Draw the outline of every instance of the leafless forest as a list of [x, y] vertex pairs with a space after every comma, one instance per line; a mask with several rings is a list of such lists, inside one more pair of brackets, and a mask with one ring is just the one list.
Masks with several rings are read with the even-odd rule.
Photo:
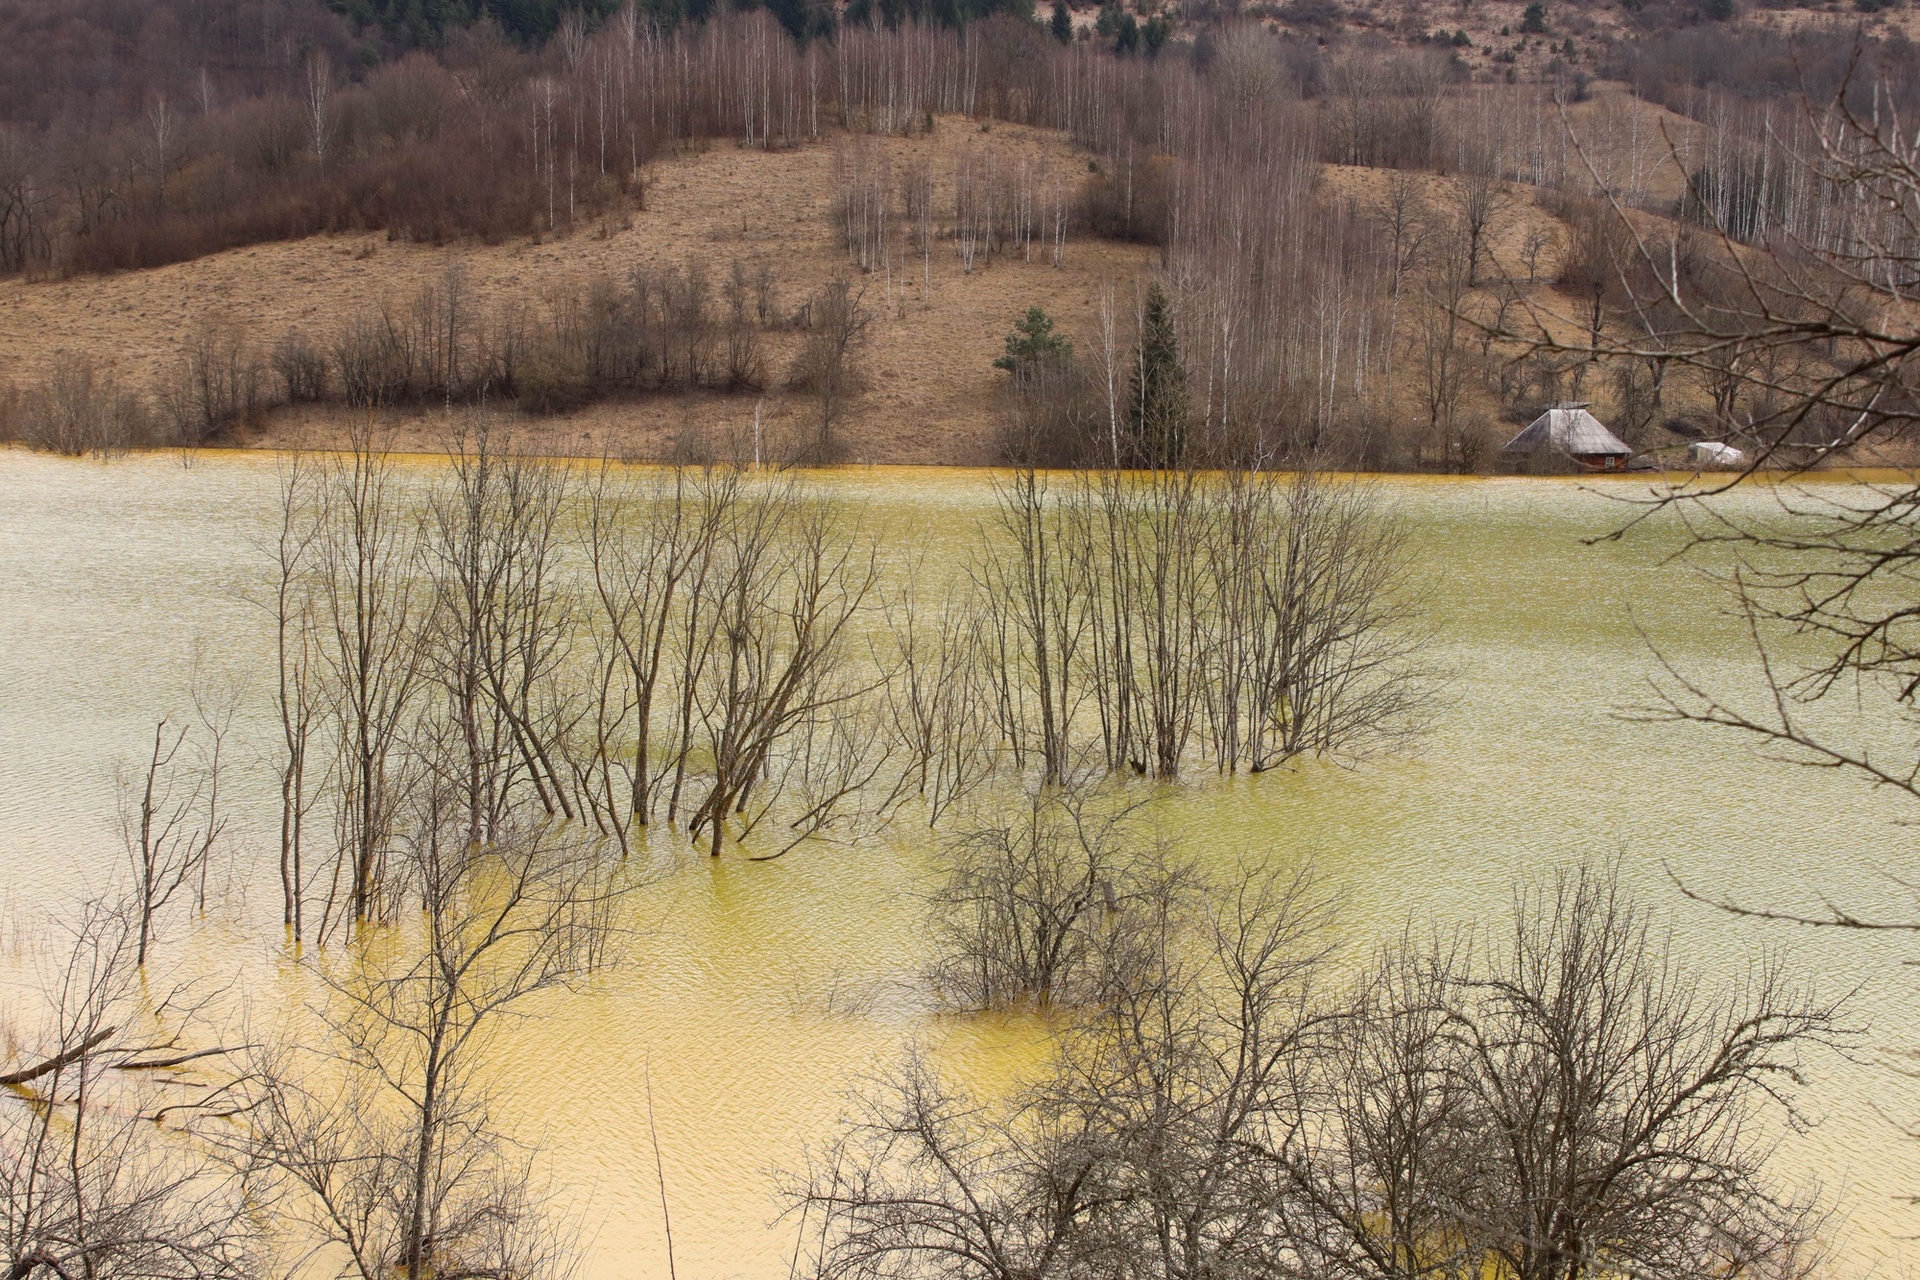
[[889, 574], [859, 512], [792, 472], [720, 466], [641, 470], [524, 458], [477, 420], [437, 469], [406, 468], [373, 448], [283, 461], [278, 534], [262, 546], [259, 603], [272, 614], [279, 812], [277, 876], [287, 957], [313, 996], [297, 1037], [236, 1037], [229, 990], [169, 977], [171, 954], [237, 874], [227, 835], [237, 768], [233, 694], [208, 684], [155, 732], [120, 778], [127, 890], [83, 909], [43, 959], [39, 1021], [16, 1016], [6, 1124], [8, 1264], [18, 1275], [243, 1276], [309, 1255], [337, 1274], [566, 1275], [573, 1246], [532, 1176], [535, 1154], [496, 1127], [487, 1090], [496, 1028], [520, 1008], [620, 965], [629, 908], [677, 858], [768, 859], [920, 825], [938, 846], [925, 999], [956, 1011], [1040, 1008], [1061, 1030], [1043, 1078], [1008, 1099], [970, 1099], [916, 1056], [864, 1093], [846, 1128], [789, 1182], [799, 1256], [818, 1275], [1040, 1276], [1122, 1268], [1162, 1276], [1234, 1268], [1390, 1276], [1501, 1271], [1555, 1278], [1624, 1265], [1655, 1275], [1802, 1274], [1819, 1259], [1823, 1205], [1789, 1195], [1766, 1167], [1768, 1114], [1805, 1058], [1851, 1039], [1843, 1009], [1769, 966], [1726, 988], [1692, 978], [1605, 864], [1527, 887], [1504, 929], [1399, 942], [1369, 960], [1332, 946], [1333, 900], [1292, 858], [1249, 858], [1224, 875], [1153, 839], [1143, 820], [1160, 787], [1321, 753], [1352, 758], [1420, 733], [1440, 681], [1421, 661], [1421, 599], [1404, 577], [1403, 531], [1364, 484], [1271, 471], [1009, 472], [967, 566]]
[[[1764, 376], [1664, 357], [1661, 318], [1634, 305], [1652, 282], [1641, 258], [1661, 259], [1691, 304], [1732, 315], [1743, 306], [1755, 246], [1780, 245], [1821, 260], [1892, 232], [1888, 211], [1834, 182], [1822, 154], [1836, 103], [1888, 126], [1911, 92], [1905, 44], [1812, 29], [1792, 43], [1739, 27], [1666, 27], [1562, 50], [1528, 83], [1475, 80], [1432, 44], [1353, 39], [1323, 45], [1236, 23], [1200, 25], [1153, 58], [1123, 56], [1003, 14], [959, 27], [845, 24], [830, 40], [796, 41], [766, 12], [667, 28], [632, 6], [594, 25], [574, 14], [542, 48], [520, 48], [486, 25], [450, 31], [435, 49], [360, 67], [327, 15], [207, 19], [196, 28], [203, 69], [114, 71], [69, 52], [21, 79], [0, 138], [0, 270], [43, 276], [143, 268], [269, 239], [370, 227], [424, 242], [580, 234], [645, 204], [647, 183], [689, 149], [832, 147], [843, 277], [827, 288], [781, 289], [779, 265], [746, 254], [643, 269], [505, 303], [475, 301], [458, 273], [315, 330], [266, 333], [212, 320], [188, 325], [170, 372], [139, 386], [81, 353], [42, 380], [0, 389], [0, 431], [63, 452], [216, 441], [281, 405], [515, 401], [529, 413], [563, 413], [598, 399], [785, 388], [816, 403], [813, 429], [781, 444], [784, 459], [835, 460], [835, 421], [869, 389], [858, 363], [868, 325], [902, 307], [938, 308], [931, 262], [1061, 264], [1088, 238], [1156, 246], [1152, 279], [1113, 281], [1060, 369], [1008, 392], [1004, 454], [1028, 462], [1098, 461], [1124, 406], [1150, 285], [1164, 289], [1188, 393], [1176, 411], [1193, 460], [1468, 471], [1493, 467], [1503, 435], [1555, 399], [1593, 399], [1628, 444], [1655, 451], [1706, 437], [1752, 447], [1770, 410]], [[1040, 164], [982, 134], [895, 165], [881, 142], [999, 121], [1057, 130], [1085, 150], [1083, 168]], [[1816, 378], [1830, 352], [1797, 345], [1769, 357]]]
[[[1473, 469], [1487, 444], [1473, 388], [1527, 379], [1581, 393], [1603, 377], [1655, 422], [1665, 399], [1703, 396], [1755, 449], [1757, 464], [1799, 470], [1903, 441], [1915, 413], [1916, 149], [1900, 88], [1863, 52], [1793, 113], [1741, 106], [1700, 88], [1678, 208], [1559, 125], [1578, 87], [1457, 94], [1431, 52], [1292, 51], [1251, 32], [1219, 34], [1205, 59], [1110, 57], [1007, 20], [790, 41], [765, 14], [665, 34], [632, 17], [529, 53], [479, 34], [341, 86], [313, 41], [296, 68], [310, 92], [224, 82], [174, 135], [173, 97], [91, 132], [6, 134], [30, 175], [102, 147], [152, 216], [31, 175], [5, 223], [16, 269], [63, 271], [151, 261], [310, 227], [259, 221], [265, 193], [407, 234], [525, 234], [641, 196], [642, 147], [806, 145], [834, 129], [847, 283], [806, 300], [780, 299], [779, 280], [745, 264], [606, 282], [590, 304], [557, 299], [518, 339], [466, 313], [453, 275], [406, 313], [272, 348], [210, 334], [174, 409], [217, 431], [216, 397], [339, 395], [364, 412], [353, 449], [284, 460], [258, 601], [270, 615], [277, 854], [270, 862], [289, 964], [314, 995], [315, 1025], [297, 1040], [235, 1034], [230, 991], [175, 978], [165, 951], [227, 889], [234, 696], [213, 686], [129, 746], [119, 784], [126, 868], [120, 893], [76, 910], [9, 1016], [0, 1223], [15, 1280], [46, 1277], [249, 1277], [318, 1259], [332, 1274], [515, 1278], [568, 1274], [571, 1248], [532, 1176], [532, 1155], [496, 1123], [483, 1067], [513, 1013], [619, 966], [627, 908], [674, 857], [777, 858], [915, 828], [937, 849], [925, 973], [930, 1005], [955, 1011], [1038, 1009], [1058, 1029], [1039, 1077], [1007, 1097], [973, 1097], [917, 1055], [861, 1091], [846, 1122], [788, 1180], [796, 1275], [959, 1279], [1288, 1275], [1579, 1278], [1822, 1275], [1824, 1207], [1769, 1158], [1803, 1066], [1855, 1037], [1840, 996], [1759, 960], [1720, 983], [1686, 966], [1605, 861], [1516, 887], [1512, 907], [1461, 933], [1419, 931], [1367, 955], [1334, 945], [1334, 903], [1297, 859], [1256, 839], [1235, 871], [1154, 840], [1145, 818], [1157, 789], [1328, 754], [1350, 760], [1419, 735], [1443, 696], [1402, 529], [1365, 484], [1281, 463], [1367, 457], [1368, 423], [1403, 377], [1423, 430], [1396, 439], [1425, 465]], [[757, 341], [792, 324], [824, 454], [855, 377], [863, 298], [882, 287], [912, 297], [915, 255], [1072, 253], [1072, 235], [1141, 235], [1162, 253], [1091, 351], [1031, 315], [1007, 342], [1008, 467], [964, 564], [891, 569], [858, 509], [783, 466], [742, 457], [647, 469], [541, 460], [515, 452], [484, 401], [678, 379], [752, 380]], [[1671, 667], [1642, 715], [1702, 724], [1915, 795], [1913, 756], [1869, 754], [1824, 734], [1807, 706], [1839, 691], [1898, 725], [1911, 716], [1914, 485], [1782, 492], [1780, 519], [1723, 517], [1711, 485], [1655, 489], [1643, 510], [1685, 521], [1714, 556], [1772, 695], [1757, 709]], [[924, 127], [930, 115], [1045, 123], [1090, 150], [1072, 191], [1047, 174], [891, 174], [862, 137]], [[378, 96], [440, 91], [443, 127], [501, 178], [476, 205], [429, 183], [431, 147], [368, 142]], [[13, 412], [112, 449], [150, 400], [80, 366]], [[441, 467], [409, 469], [381, 449], [369, 405], [403, 394], [468, 402]], [[1511, 217], [1516, 180], [1558, 203], [1573, 239], [1541, 291]], [[1819, 912], [1681, 888], [1731, 913], [1906, 935], [1837, 897]], [[259, 152], [235, 130], [284, 124], [288, 169], [193, 205]], [[348, 192], [390, 163], [424, 176], [402, 208], [306, 198]], [[1392, 167], [1376, 205], [1332, 199], [1319, 165]], [[1441, 173], [1450, 205], [1404, 175]]]

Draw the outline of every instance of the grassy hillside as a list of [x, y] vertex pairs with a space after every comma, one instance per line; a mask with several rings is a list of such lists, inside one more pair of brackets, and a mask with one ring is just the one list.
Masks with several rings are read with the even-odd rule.
[[[495, 395], [487, 408], [526, 447], [547, 453], [665, 459], [750, 453], [757, 420], [763, 457], [800, 457], [818, 430], [821, 406], [810, 389], [790, 384], [806, 338], [805, 309], [834, 280], [848, 281], [868, 323], [855, 355], [860, 385], [835, 433], [837, 461], [971, 465], [1002, 461], [1008, 377], [992, 365], [1016, 319], [1040, 306], [1084, 356], [1099, 347], [1103, 299], [1117, 315], [1125, 342], [1145, 284], [1162, 273], [1159, 249], [1068, 229], [1058, 266], [1048, 240], [966, 260], [958, 233], [938, 218], [924, 255], [908, 226], [889, 247], [890, 259], [862, 270], [848, 242], [844, 195], [854, 165], [933, 177], [935, 209], [950, 208], [958, 175], [969, 164], [1043, 175], [1057, 187], [1082, 180], [1098, 161], [1057, 132], [944, 117], [915, 136], [871, 139], [840, 136], [782, 151], [717, 144], [659, 161], [648, 173], [643, 207], [627, 207], [557, 235], [431, 246], [366, 232], [257, 245], [148, 270], [50, 280], [0, 280], [0, 343], [16, 386], [42, 384], [79, 360], [119, 387], [152, 400], [185, 376], [186, 352], [210, 341], [231, 343], [267, 371], [275, 344], [296, 333], [324, 354], [358, 324], [410, 315], [422, 298], [459, 290], [470, 315], [552, 315], [576, 304], [595, 282], [675, 268], [723, 285], [735, 265], [771, 275], [776, 319], [764, 328], [760, 385], [618, 395], [542, 413]], [[1491, 317], [1502, 291], [1573, 335], [1582, 323], [1582, 301], [1556, 285], [1574, 230], [1526, 183], [1503, 183], [1479, 285], [1467, 295], [1468, 308]], [[1607, 89], [1572, 112], [1598, 166], [1641, 170], [1655, 198], [1671, 201], [1683, 184], [1663, 141], [1688, 123]], [[1459, 177], [1326, 164], [1314, 198], [1329, 212], [1372, 223], [1389, 216], [1396, 180], [1412, 194], [1418, 234], [1432, 238], [1451, 225], [1464, 194]], [[344, 404], [294, 404], [250, 411], [222, 439], [262, 447], [337, 444], [367, 413]], [[1505, 407], [1493, 387], [1499, 366], [1514, 354], [1467, 329], [1459, 343], [1487, 377], [1463, 395], [1485, 436], [1474, 445], [1484, 466], [1507, 429], [1534, 409], [1525, 398]], [[433, 449], [469, 404], [387, 407], [376, 414], [399, 447]], [[1406, 356], [1381, 431], [1412, 430], [1423, 409]], [[1610, 413], [1612, 390], [1597, 375], [1585, 392]], [[1700, 407], [1677, 387], [1669, 411]], [[1659, 432], [1636, 443], [1657, 446], [1681, 439]], [[1408, 313], [1425, 285], [1407, 283]]]
[[[0, 348], [8, 352], [10, 376], [23, 385], [50, 377], [61, 362], [85, 355], [129, 386], [152, 389], [168, 378], [188, 337], [209, 327], [239, 331], [261, 350], [294, 328], [322, 342], [362, 314], [406, 308], [423, 287], [442, 285], [450, 269], [463, 273], [475, 307], [542, 306], [577, 292], [586, 279], [644, 268], [702, 266], [718, 281], [735, 261], [772, 267], [782, 312], [790, 316], [829, 280], [848, 277], [872, 319], [859, 361], [865, 385], [845, 426], [844, 456], [858, 461], [979, 464], [995, 460], [996, 404], [1006, 376], [991, 367], [1014, 320], [1030, 306], [1042, 306], [1071, 333], [1085, 334], [1103, 285], [1128, 293], [1156, 256], [1150, 248], [1071, 235], [1061, 267], [1038, 245], [1032, 255], [981, 256], [969, 272], [950, 241], [885, 271], [860, 272], [834, 218], [836, 157], [845, 139], [773, 152], [721, 145], [661, 162], [651, 175], [644, 207], [553, 238], [434, 247], [368, 234], [321, 237], [238, 249], [156, 269], [54, 281], [0, 280]], [[650, 395], [598, 404], [574, 413], [537, 417], [500, 404], [526, 444], [550, 451], [658, 457], [724, 447], [729, 433], [750, 432], [758, 408], [769, 450], [808, 432], [817, 411], [810, 396], [783, 387], [802, 334], [778, 327], [767, 335], [767, 386], [761, 391]], [[1055, 134], [1005, 125], [986, 133], [964, 119], [942, 119], [931, 133], [882, 143], [903, 172], [919, 159], [935, 158], [942, 174], [963, 150], [1084, 173], [1088, 157]], [[265, 413], [238, 430], [239, 441], [256, 444], [325, 443], [357, 416], [353, 409], [305, 407]], [[443, 430], [439, 412], [424, 406], [388, 414], [403, 441], [427, 445]]]
[[[1309, 5], [1301, 1], [1227, 21], [1189, 5], [1158, 57], [1115, 55], [1112, 7], [1040, 26], [1002, 15], [966, 27], [847, 25], [830, 41], [796, 41], [767, 13], [730, 14], [662, 33], [635, 12], [525, 48], [480, 27], [396, 62], [349, 68], [311, 49], [250, 98], [203, 76], [196, 116], [168, 89], [113, 105], [110, 128], [82, 129], [70, 96], [46, 126], [0, 133], [0, 436], [73, 452], [143, 443], [329, 441], [374, 408], [406, 442], [422, 443], [475, 404], [515, 417], [522, 441], [543, 450], [668, 458], [747, 452], [814, 461], [987, 463], [1002, 457], [1122, 463], [1143, 314], [1160, 307], [1180, 350], [1172, 409], [1186, 461], [1281, 460], [1385, 469], [1481, 470], [1498, 464], [1499, 443], [1552, 400], [1589, 399], [1636, 449], [1739, 436], [1777, 409], [1775, 373], [1670, 356], [1674, 317], [1646, 309], [1669, 273], [1688, 298], [1736, 315], [1745, 286], [1739, 256], [1787, 242], [1842, 254], [1859, 228], [1819, 163], [1818, 122], [1788, 97], [1781, 59], [1815, 91], [1847, 65], [1835, 28], [1789, 47], [1777, 32], [1807, 12], [1690, 20], [1657, 5]], [[1069, 344], [1010, 377], [993, 367], [1010, 329], [1033, 309]], [[1882, 33], [1856, 91], [1910, 95], [1892, 20], [1874, 14]], [[1833, 351], [1794, 347], [1792, 377], [1816, 378]]]

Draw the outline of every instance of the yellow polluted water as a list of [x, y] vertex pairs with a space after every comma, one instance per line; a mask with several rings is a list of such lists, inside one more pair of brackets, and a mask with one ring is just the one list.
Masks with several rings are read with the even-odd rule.
[[[1166, 788], [1152, 810], [1155, 826], [1203, 860], [1311, 860], [1340, 903], [1342, 939], [1355, 951], [1400, 932], [1503, 917], [1516, 881], [1585, 856], [1618, 856], [1640, 897], [1671, 918], [1685, 962], [1720, 977], [1767, 948], [1830, 994], [1858, 987], [1853, 1017], [1872, 1029], [1867, 1053], [1812, 1061], [1803, 1130], [1782, 1132], [1778, 1173], [1822, 1188], [1841, 1210], [1832, 1232], [1837, 1274], [1904, 1272], [1920, 1261], [1920, 1214], [1899, 1198], [1920, 1189], [1920, 1150], [1898, 1127], [1920, 1119], [1920, 1101], [1889, 1065], [1920, 1043], [1912, 974], [1899, 936], [1819, 932], [1742, 922], [1686, 902], [1673, 881], [1749, 902], [1806, 909], [1830, 893], [1860, 911], [1920, 911], [1893, 881], [1909, 852], [1897, 802], [1838, 774], [1793, 769], [1697, 727], [1637, 722], [1621, 712], [1646, 701], [1659, 654], [1698, 683], [1739, 698], [1759, 692], [1741, 629], [1700, 575], [1667, 561], [1679, 533], [1656, 522], [1615, 543], [1583, 544], [1629, 518], [1626, 481], [1599, 491], [1561, 480], [1375, 481], [1406, 521], [1438, 631], [1430, 657], [1451, 674], [1447, 701], [1423, 741], [1395, 755]], [[543, 1148], [542, 1174], [579, 1235], [588, 1277], [666, 1276], [668, 1253], [650, 1127], [657, 1132], [678, 1277], [786, 1277], [801, 1223], [780, 1215], [779, 1186], [830, 1133], [847, 1091], [923, 1041], [943, 1066], [990, 1093], [1041, 1060], [1045, 1030], [1029, 1021], [937, 1015], [918, 981], [931, 835], [905, 821], [864, 846], [809, 846], [765, 865], [687, 856], [635, 898], [621, 967], [580, 993], [545, 993], [493, 1045], [491, 1094], [511, 1134]], [[149, 455], [101, 463], [55, 459], [0, 451], [0, 888], [15, 928], [115, 882], [122, 860], [113, 822], [115, 765], [134, 757], [159, 714], [184, 710], [189, 668], [248, 686], [240, 802], [249, 814], [232, 877], [239, 903], [217, 927], [172, 943], [232, 969], [265, 1007], [298, 1002], [276, 946], [268, 631], [262, 609], [278, 482], [272, 457]], [[896, 573], [921, 564], [952, 572], [994, 496], [985, 473], [889, 470], [822, 474], [817, 482], [862, 505]], [[1772, 498], [1755, 489], [1725, 499], [1757, 509]]]

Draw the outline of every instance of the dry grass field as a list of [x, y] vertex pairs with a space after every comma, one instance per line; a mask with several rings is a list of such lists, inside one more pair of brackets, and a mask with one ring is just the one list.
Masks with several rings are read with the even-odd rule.
[[[43, 378], [62, 356], [86, 354], [134, 387], [156, 385], [196, 325], [236, 325], [263, 349], [295, 327], [323, 342], [357, 312], [384, 303], [400, 305], [457, 261], [480, 308], [517, 298], [531, 307], [593, 275], [703, 262], [717, 284], [735, 259], [774, 267], [783, 308], [794, 308], [831, 279], [850, 277], [873, 318], [861, 360], [868, 388], [837, 433], [846, 461], [973, 464], [994, 459], [995, 399], [1004, 376], [991, 367], [1014, 320], [1033, 304], [1046, 308], [1069, 334], [1083, 332], [1103, 286], [1126, 290], [1155, 257], [1150, 249], [1069, 236], [1062, 268], [1037, 244], [1031, 261], [998, 255], [966, 271], [951, 246], [937, 240], [925, 271], [917, 254], [906, 277], [859, 273], [850, 260], [833, 215], [835, 142], [771, 152], [722, 145], [674, 158], [654, 168], [644, 210], [561, 238], [435, 247], [366, 234], [259, 245], [150, 271], [53, 281], [5, 280], [0, 287], [0, 376], [24, 386]], [[548, 452], [659, 458], [728, 447], [730, 440], [750, 440], [757, 408], [769, 448], [811, 428], [812, 400], [779, 390], [795, 340], [778, 332], [769, 339], [769, 389], [765, 395], [703, 393], [601, 403], [572, 414], [540, 419], [504, 409], [522, 446]], [[950, 119], [925, 136], [885, 141], [898, 172], [936, 152], [935, 173], [944, 173], [961, 149], [991, 147], [1004, 158], [1024, 154], [1063, 176], [1086, 171], [1086, 158], [1054, 134]], [[299, 407], [276, 411], [246, 433], [243, 442], [269, 446], [337, 440], [347, 422], [342, 410]], [[443, 413], [417, 410], [390, 415], [396, 445], [428, 446], [444, 432]]]
[[[1159, 257], [1153, 249], [1069, 232], [1062, 266], [1039, 241], [1030, 256], [1000, 253], [965, 268], [952, 241], [937, 238], [926, 261], [914, 250], [898, 270], [861, 273], [850, 258], [835, 210], [836, 172], [851, 145], [885, 149], [896, 183], [931, 160], [937, 210], [950, 207], [954, 164], [967, 153], [1035, 166], [1057, 190], [1072, 191], [1090, 160], [1059, 134], [941, 117], [929, 134], [855, 142], [841, 137], [782, 152], [718, 144], [666, 159], [649, 172], [645, 206], [555, 237], [435, 246], [360, 234], [263, 244], [146, 271], [55, 280], [0, 280], [0, 390], [43, 382], [60, 360], [84, 356], [149, 396], [170, 374], [189, 335], [210, 326], [243, 333], [258, 354], [295, 329], [323, 347], [357, 315], [385, 306], [399, 309], [458, 266], [473, 309], [493, 312], [515, 304], [536, 312], [589, 280], [647, 268], [703, 266], [716, 287], [736, 262], [774, 270], [781, 312], [791, 313], [831, 280], [850, 279], [871, 319], [859, 361], [866, 387], [835, 430], [838, 458], [849, 463], [978, 465], [997, 461], [1002, 373], [991, 367], [1013, 322], [1032, 305], [1043, 307], [1083, 352], [1091, 348], [1100, 294], [1111, 288], [1124, 312]], [[758, 443], [767, 458], [790, 456], [817, 428], [816, 400], [783, 387], [802, 336], [790, 329], [766, 334], [766, 391], [668, 393], [601, 401], [570, 413], [535, 417], [504, 401], [493, 410], [522, 448], [542, 453], [653, 459], [749, 456]], [[1682, 181], [1669, 152], [1688, 122], [1605, 85], [1576, 112], [1594, 164], [1619, 173], [1633, 167], [1650, 198], [1670, 200]], [[1521, 184], [1510, 184], [1508, 206], [1490, 247], [1500, 267], [1516, 279], [1533, 278], [1532, 301], [1574, 335], [1580, 307], [1551, 288], [1568, 232]], [[267, 447], [337, 445], [360, 420], [355, 411], [328, 405], [297, 405], [268, 411], [238, 430], [235, 443]], [[384, 412], [383, 433], [396, 448], [433, 449], [447, 437], [449, 410], [418, 406]], [[1370, 211], [1385, 199], [1387, 171], [1326, 165], [1321, 198]], [[1457, 178], [1412, 174], [1428, 207], [1443, 217], [1457, 201]], [[1523, 268], [1529, 235], [1543, 246]]]

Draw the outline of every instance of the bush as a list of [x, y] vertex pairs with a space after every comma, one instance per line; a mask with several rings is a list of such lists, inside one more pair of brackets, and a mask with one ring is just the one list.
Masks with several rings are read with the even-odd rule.
[[20, 439], [22, 399], [21, 393], [10, 383], [0, 383], [0, 446]]
[[998, 449], [1000, 460], [1010, 465], [1055, 468], [1112, 465], [1114, 451], [1108, 420], [1095, 392], [1078, 368], [1069, 363], [1041, 370], [1034, 377], [1008, 386], [1009, 401], [1002, 421]]
[[206, 326], [189, 335], [177, 364], [160, 389], [161, 412], [173, 438], [181, 444], [201, 445], [253, 416], [264, 404], [262, 366], [239, 329], [225, 326]]
[[17, 422], [20, 438], [31, 447], [76, 456], [86, 453], [102, 454], [148, 442], [152, 434], [151, 418], [137, 396], [121, 388], [112, 373], [97, 371], [88, 357], [61, 360], [48, 382], [18, 397]]
[[322, 401], [326, 398], [328, 382], [327, 357], [298, 330], [289, 330], [276, 345], [268, 363], [279, 380], [282, 393], [287, 401], [293, 403]]
[[1127, 809], [1114, 810], [1085, 788], [1030, 793], [1024, 806], [983, 820], [961, 834], [946, 851], [946, 878], [933, 900], [932, 926], [941, 954], [931, 976], [947, 1002], [966, 1009], [1003, 1009], [1024, 1004], [1070, 1006], [1092, 1001], [1122, 939], [1121, 917], [1141, 910], [1170, 911], [1186, 904], [1191, 875], [1169, 865], [1154, 846], [1141, 841], [1127, 828]]
[[404, 332], [385, 310], [358, 315], [335, 340], [332, 354], [336, 382], [346, 403], [358, 407], [405, 402], [412, 393], [413, 355]]
[[1122, 159], [1105, 164], [1083, 180], [1076, 199], [1074, 212], [1075, 224], [1104, 238], [1160, 245], [1165, 243], [1170, 227], [1170, 157], [1156, 156], [1149, 158]]
[[[1007, 1277], [1121, 1275], [1146, 1280], [1278, 1274], [1386, 1279], [1394, 1276], [1801, 1275], [1823, 1220], [1810, 1200], [1794, 1196], [1769, 1132], [1786, 1120], [1808, 1056], [1844, 1040], [1843, 1007], [1794, 986], [1763, 961], [1724, 981], [1703, 981], [1680, 962], [1670, 937], [1619, 888], [1616, 871], [1584, 868], [1516, 893], [1508, 919], [1485, 931], [1412, 942], [1427, 926], [1409, 919], [1404, 942], [1371, 959], [1333, 961], [1328, 902], [1307, 877], [1249, 866], [1207, 888], [1199, 912], [1149, 900], [1110, 909], [1097, 898], [1078, 918], [1097, 920], [1097, 1002], [1056, 1023], [1048, 1060], [1003, 1104], [954, 1089], [917, 1052], [896, 1076], [861, 1092], [839, 1140], [794, 1189], [795, 1206], [821, 1215], [812, 1275], [913, 1276], [919, 1260], [957, 1254], [992, 1263], [931, 1274]], [[1085, 894], [1037, 898], [1077, 909]]]
[[526, 412], [539, 415], [550, 415], [572, 412], [591, 402], [594, 390], [583, 355], [547, 342], [531, 350], [516, 372], [515, 382], [519, 403]]

